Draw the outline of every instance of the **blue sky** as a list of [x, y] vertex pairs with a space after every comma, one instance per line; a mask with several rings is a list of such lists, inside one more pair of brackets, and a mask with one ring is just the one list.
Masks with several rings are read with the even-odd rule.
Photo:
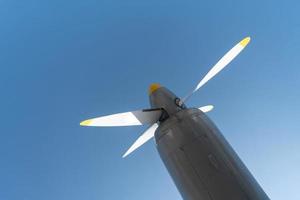
[[252, 42], [230, 65], [189, 100], [188, 105], [198, 107], [212, 103], [216, 109], [209, 114], [272, 200], [299, 199], [300, 165], [300, 108], [299, 103], [300, 87], [300, 40], [299, 1], [211, 1], [137, 0], [123, 1], [119, 0], [103, 1], [90, 0], [82, 1], [64, 1], [58, 0], [44, 1], [30, 0], [26, 1], [4, 0], [0, 2], [0, 108], [1, 112], [0, 141], [0, 200], [41, 200], [122, 199], [126, 200], [155, 199], [161, 200], [181, 198], [159, 157], [152, 140], [126, 159], [122, 159], [122, 155], [146, 127], [108, 128], [88, 128], [78, 126], [81, 120], [106, 114], [145, 108], [149, 106], [147, 90], [150, 83], [159, 82], [181, 96], [189, 92], [223, 54], [244, 37], [251, 36]]

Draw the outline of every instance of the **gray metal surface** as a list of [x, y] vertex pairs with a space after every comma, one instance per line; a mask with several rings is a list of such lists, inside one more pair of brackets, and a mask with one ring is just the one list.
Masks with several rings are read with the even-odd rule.
[[174, 181], [183, 198], [187, 200], [262, 200], [269, 199], [262, 189], [216, 127], [208, 118], [204, 113], [197, 109], [186, 109], [177, 113], [162, 123], [156, 131], [155, 136], [158, 151], [163, 161]]
[[185, 109], [185, 105], [182, 107], [178, 106], [174, 101], [177, 97], [170, 91], [162, 87], [149, 96], [152, 108], [163, 108], [165, 113], [165, 117], [163, 117], [158, 128], [155, 133], [155, 138], [158, 151], [164, 163], [182, 196], [186, 200], [265, 200], [269, 199], [252, 175], [214, 124], [203, 112], [197, 109]]

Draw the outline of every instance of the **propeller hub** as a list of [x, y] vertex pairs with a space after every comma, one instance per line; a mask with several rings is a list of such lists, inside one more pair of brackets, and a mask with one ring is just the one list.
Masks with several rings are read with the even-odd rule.
[[185, 108], [185, 106], [183, 103], [181, 107], [179, 104], [180, 99], [172, 92], [166, 88], [162, 86], [154, 84], [152, 84], [149, 89], [149, 96], [150, 104], [152, 109], [162, 108], [167, 114], [169, 116], [170, 116]]

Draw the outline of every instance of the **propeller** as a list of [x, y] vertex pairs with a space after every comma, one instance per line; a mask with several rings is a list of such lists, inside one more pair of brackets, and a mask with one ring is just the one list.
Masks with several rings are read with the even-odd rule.
[[247, 45], [250, 41], [250, 37], [247, 37], [245, 38], [237, 44], [222, 57], [211, 69], [205, 76], [191, 92], [181, 100], [180, 105], [181, 105], [189, 99], [193, 93], [195, 93], [201, 87], [211, 79], [223, 69], [240, 53]]
[[149, 140], [153, 137], [154, 137], [154, 134], [158, 126], [158, 125], [159, 124], [155, 123], [147, 129], [133, 144], [126, 152], [122, 157], [124, 158], [138, 148]]
[[[157, 121], [158, 122], [163, 113], [162, 107], [157, 109], [147, 109], [127, 112], [114, 114], [86, 120], [80, 123], [81, 126], [99, 126], [103, 127], [120, 126], [149, 125], [150, 125], [148, 129], [142, 134], [140, 136], [126, 152], [123, 156], [123, 158], [127, 156], [131, 153], [149, 140], [154, 137], [155, 132], [158, 127]], [[182, 105], [186, 101], [198, 90], [211, 79], [223, 69], [245, 48], [250, 41], [250, 37], [246, 37], [226, 53], [211, 69], [198, 84], [192, 91], [181, 100], [180, 99], [179, 105]], [[214, 108], [212, 105], [209, 105], [198, 108], [198, 109], [205, 113], [210, 111]], [[154, 88], [150, 88], [152, 92], [161, 86], [157, 85], [156, 84]]]
[[116, 114], [94, 118], [83, 121], [79, 124], [82, 126], [95, 126], [101, 127], [122, 126], [128, 126], [141, 125], [152, 124], [158, 121], [162, 113], [162, 109], [143, 109], [145, 110], [140, 110]]
[[209, 105], [205, 106], [198, 108], [200, 110], [205, 113], [210, 111], [215, 107], [212, 105]]

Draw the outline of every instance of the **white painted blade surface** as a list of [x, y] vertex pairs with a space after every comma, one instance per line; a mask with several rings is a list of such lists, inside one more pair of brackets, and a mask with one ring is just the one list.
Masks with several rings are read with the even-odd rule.
[[205, 113], [210, 111], [215, 107], [212, 105], [209, 105], [205, 106], [198, 108], [200, 110]]
[[157, 129], [158, 125], [159, 124], [155, 123], [147, 129], [134, 143], [126, 152], [122, 157], [124, 158], [138, 148], [149, 140], [153, 137], [154, 137], [155, 130]]
[[80, 125], [83, 126], [97, 126], [102, 127], [121, 126], [130, 126], [137, 125], [152, 124], [158, 121], [160, 116], [161, 116], [162, 111], [160, 110], [139, 110], [137, 111], [136, 111], [121, 113], [105, 116], [86, 120], [81, 122]]
[[211, 79], [218, 73], [223, 69], [240, 53], [247, 45], [250, 41], [250, 37], [247, 37], [245, 38], [237, 44], [220, 59], [211, 69], [206, 75], [198, 84], [193, 91], [182, 100], [183, 102], [185, 101], [195, 92], [206, 83]]

